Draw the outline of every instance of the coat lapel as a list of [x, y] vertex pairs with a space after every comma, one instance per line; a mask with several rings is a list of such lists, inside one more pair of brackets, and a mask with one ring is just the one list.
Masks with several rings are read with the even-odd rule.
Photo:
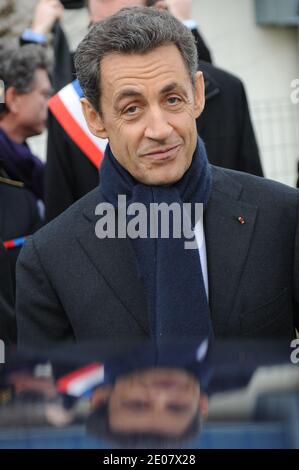
[[150, 336], [146, 297], [143, 285], [137, 274], [136, 259], [132, 248], [127, 238], [121, 239], [117, 238], [107, 238], [99, 240], [95, 233], [95, 224], [99, 220], [99, 216], [95, 216], [94, 212], [97, 204], [102, 201], [101, 194], [97, 201], [83, 213], [82, 224], [77, 235], [77, 239], [86, 255], [113, 291], [115, 295], [136, 321], [141, 329]]
[[239, 285], [250, 245], [255, 223], [257, 208], [240, 200], [243, 187], [220, 169], [213, 167], [213, 189], [210, 200], [205, 213], [205, 232], [209, 281], [210, 307], [215, 333], [229, 333], [230, 323], [233, 319], [232, 315]]

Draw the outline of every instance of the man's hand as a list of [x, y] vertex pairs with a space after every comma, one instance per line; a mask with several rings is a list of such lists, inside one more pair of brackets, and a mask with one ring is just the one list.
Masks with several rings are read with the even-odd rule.
[[158, 0], [155, 5], [157, 8], [164, 9], [168, 9], [169, 12], [180, 21], [190, 20], [192, 17], [192, 0]]
[[60, 20], [63, 16], [64, 8], [62, 4], [61, 4], [59, 0], [40, 0], [36, 7], [32, 24], [31, 29], [35, 32], [41, 34], [48, 34], [51, 30], [56, 20]]

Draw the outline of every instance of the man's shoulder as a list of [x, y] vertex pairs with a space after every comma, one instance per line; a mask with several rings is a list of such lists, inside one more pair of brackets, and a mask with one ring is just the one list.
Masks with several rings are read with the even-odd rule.
[[287, 204], [297, 204], [299, 193], [297, 189], [282, 183], [261, 177], [238, 171], [223, 168], [212, 165], [213, 183], [213, 188], [216, 192], [224, 194], [257, 205], [263, 204], [274, 207], [275, 203], [280, 205]]
[[69, 242], [75, 235], [80, 227], [84, 222], [85, 219], [84, 214], [86, 214], [86, 218], [95, 214], [95, 209], [100, 200], [100, 195], [99, 188], [95, 188], [73, 204], [61, 214], [54, 219], [39, 230], [32, 236], [35, 245], [42, 248], [49, 245], [60, 243], [64, 244]]
[[36, 205], [36, 199], [32, 192], [25, 188], [23, 183], [18, 181], [13, 180], [6, 178], [0, 177], [0, 198], [3, 202], [6, 207], [15, 206], [21, 206], [22, 208], [27, 205], [31, 206]]

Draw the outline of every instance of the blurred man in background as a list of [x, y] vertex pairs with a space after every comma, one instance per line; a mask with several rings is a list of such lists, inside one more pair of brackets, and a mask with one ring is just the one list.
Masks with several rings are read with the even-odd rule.
[[[49, 41], [49, 35], [52, 34], [52, 42], [54, 57], [54, 64], [52, 74], [52, 82], [53, 88], [56, 92], [71, 81], [74, 75], [72, 54], [71, 54], [68, 42], [60, 23], [63, 17], [64, 9], [64, 3], [67, 7], [70, 3], [69, 1], [60, 2], [59, 0], [39, 0], [34, 11], [31, 25], [23, 33], [20, 39], [20, 44], [24, 45], [32, 43], [46, 46]], [[77, 5], [70, 5], [75, 7]]]
[[[4, 86], [4, 95], [0, 107], [0, 213], [1, 217], [0, 230], [0, 235], [8, 252], [11, 270], [11, 274], [14, 290], [15, 276], [15, 265], [21, 247], [26, 237], [42, 225], [44, 189], [44, 165], [31, 151], [26, 142], [27, 138], [39, 134], [44, 130], [47, 120], [47, 104], [51, 89], [49, 78], [50, 65], [44, 49], [36, 45], [28, 45], [21, 48], [8, 45], [4, 41], [0, 47], [0, 78]], [[17, 334], [14, 326], [13, 337]]]
[[5, 87], [5, 102], [0, 104], [0, 158], [2, 166], [8, 177], [20, 182], [35, 195], [36, 199], [44, 199], [43, 181], [44, 177], [44, 165], [38, 158], [33, 155], [26, 142], [27, 138], [41, 134], [46, 127], [48, 111], [47, 106], [48, 100], [51, 93], [51, 84], [49, 79], [50, 65], [46, 52], [41, 46], [29, 45], [22, 47], [11, 47], [5, 42], [0, 45], [0, 78], [3, 82]]

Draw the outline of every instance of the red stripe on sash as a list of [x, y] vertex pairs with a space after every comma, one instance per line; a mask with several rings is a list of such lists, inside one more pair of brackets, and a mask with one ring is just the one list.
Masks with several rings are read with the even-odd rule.
[[95, 167], [99, 169], [103, 158], [103, 154], [97, 146], [90, 139], [75, 120], [64, 104], [60, 98], [58, 94], [56, 94], [49, 100], [48, 104], [51, 111], [54, 115], [60, 124], [66, 132], [74, 142], [88, 158]]
[[83, 379], [84, 381], [84, 378], [89, 376], [91, 373], [100, 371], [103, 367], [103, 365], [99, 363], [94, 363], [87, 366], [85, 366], [74, 371], [64, 376], [57, 380], [56, 386], [58, 391], [63, 392], [67, 391], [68, 386], [75, 380], [78, 379]]

